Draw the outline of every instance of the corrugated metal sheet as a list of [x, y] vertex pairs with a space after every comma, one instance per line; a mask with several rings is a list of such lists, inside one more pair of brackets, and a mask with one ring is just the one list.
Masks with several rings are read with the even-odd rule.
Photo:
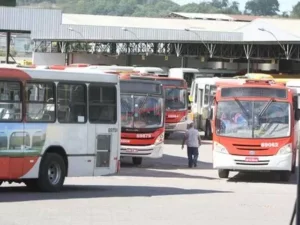
[[186, 28], [195, 29], [199, 29], [211, 31], [232, 31], [249, 23], [247, 22], [221, 21], [211, 20], [182, 19], [160, 18], [126, 17], [115, 16], [95, 15], [73, 14], [62, 14], [62, 24], [85, 25], [101, 26], [122, 27], [150, 28], [155, 29], [168, 29], [183, 30]]
[[198, 13], [193, 13], [175, 12], [171, 13], [171, 14], [182, 17], [192, 19], [204, 19], [221, 20], [225, 20], [229, 21], [234, 19], [230, 16], [225, 14], [220, 14]]
[[[258, 19], [259, 20], [255, 20], [247, 25], [243, 27], [236, 30], [238, 32], [242, 32], [244, 37], [243, 36], [243, 41], [246, 42], [254, 42], [258, 43], [275, 42], [277, 43], [278, 41], [283, 43], [294, 42], [300, 42], [300, 36], [298, 36], [300, 32], [295, 29], [290, 29], [293, 27], [297, 27], [300, 25], [300, 21], [298, 21], [298, 26], [295, 22], [294, 24], [286, 22], [288, 23], [285, 23], [281, 20], [276, 22], [280, 22], [282, 26], [278, 26], [279, 23], [273, 25], [270, 21]], [[292, 32], [287, 32], [288, 28]], [[264, 29], [266, 31], [261, 31], [260, 29]], [[288, 27], [286, 27], [282, 25], [286, 25]]]
[[[234, 32], [227, 32], [205, 31], [191, 31], [168, 29], [157, 29], [135, 28], [128, 28], [127, 27], [128, 31], [124, 31], [121, 27], [97, 26], [68, 25], [64, 24], [58, 33], [54, 32], [50, 35], [39, 34], [35, 33], [32, 38], [38, 40], [88, 40], [117, 41], [135, 41], [133, 40], [154, 41], [159, 42], [159, 41], [182, 42], [199, 42], [202, 40], [206, 41], [221, 42], [238, 42], [242, 41], [242, 33]], [[73, 28], [72, 32], [69, 28]]]
[[288, 19], [284, 18], [280, 19], [270, 18], [261, 18], [256, 20], [257, 22], [261, 21], [262, 22], [267, 23], [280, 29], [284, 32], [300, 37], [300, 28], [299, 30], [300, 24], [300, 20], [298, 19]]
[[12, 30], [29, 31], [33, 30], [37, 31], [38, 30], [45, 33], [56, 27], [59, 29], [59, 24], [61, 24], [62, 18], [62, 14], [60, 10], [38, 9], [31, 8], [13, 7], [0, 7], [0, 30]]
[[[263, 25], [273, 33], [279, 41], [290, 42], [300, 42], [300, 30], [294, 29], [300, 26], [300, 20], [284, 19], [255, 19], [251, 23], [247, 22], [222, 21], [210, 20], [177, 19], [163, 18], [120, 17], [116, 16], [81, 15], [77, 14], [62, 14], [61, 10], [38, 9], [15, 7], [0, 7], [0, 30], [10, 30], [31, 31], [31, 38], [35, 40], [78, 40], [103, 41], [133, 41], [137, 39], [141, 41], [170, 42], [202, 42], [200, 40], [214, 42], [277, 42], [275, 38], [269, 33], [259, 31], [257, 28]], [[68, 30], [71, 26], [75, 31]], [[194, 31], [185, 31], [185, 29], [189, 29]], [[128, 31], [121, 30], [125, 27]]]

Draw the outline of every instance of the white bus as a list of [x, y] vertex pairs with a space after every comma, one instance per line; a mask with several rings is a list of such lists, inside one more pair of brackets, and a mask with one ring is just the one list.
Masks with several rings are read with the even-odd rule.
[[205, 137], [209, 139], [212, 137], [212, 132], [210, 120], [210, 114], [212, 113], [213, 107], [213, 100], [214, 94], [216, 90], [216, 81], [220, 79], [221, 78], [216, 77], [212, 77], [210, 78], [197, 78], [193, 81], [192, 86], [190, 93], [191, 110], [192, 118], [195, 124], [196, 128], [205, 132]]
[[197, 77], [232, 77], [238, 72], [234, 70], [220, 69], [205, 69], [185, 68], [172, 68], [170, 69], [169, 70], [169, 77], [174, 78], [178, 78], [187, 80], [186, 81], [188, 86], [188, 90], [190, 90], [192, 83]]
[[121, 132], [120, 115], [120, 83], [118, 75], [107, 74], [103, 73], [99, 77], [99, 71], [87, 71], [77, 72], [57, 70], [18, 68], [0, 68], [0, 184], [4, 182], [24, 182], [28, 187], [49, 192], [57, 192], [62, 188], [65, 177], [98, 176], [118, 173], [120, 166], [120, 136]]

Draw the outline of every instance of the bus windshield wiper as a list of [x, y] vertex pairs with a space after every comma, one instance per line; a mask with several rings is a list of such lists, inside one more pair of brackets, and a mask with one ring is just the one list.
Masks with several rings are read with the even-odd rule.
[[141, 105], [138, 109], [139, 114], [141, 110], [147, 102], [149, 97], [149, 94], [147, 94], [145, 98], [145, 99]]
[[250, 116], [249, 114], [245, 108], [241, 103], [238, 98], [235, 97], [234, 99], [242, 110], [245, 115], [246, 115], [249, 120]]
[[261, 111], [260, 112], [258, 116], [259, 119], [265, 112], [269, 107], [270, 106], [273, 101], [274, 103], [274, 98], [271, 98], [265, 105]]

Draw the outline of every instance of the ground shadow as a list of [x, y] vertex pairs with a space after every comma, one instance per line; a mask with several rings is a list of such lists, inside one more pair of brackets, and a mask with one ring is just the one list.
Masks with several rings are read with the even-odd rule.
[[246, 172], [248, 173], [241, 172], [231, 178], [230, 178], [226, 181], [231, 182], [238, 182], [265, 183], [269, 183], [288, 184], [297, 184], [297, 179], [298, 167], [297, 170], [295, 174], [292, 174], [291, 178], [290, 178], [289, 182], [283, 182], [279, 180], [279, 176], [278, 173], [270, 172]]
[[131, 176], [148, 177], [183, 178], [203, 179], [207, 179], [211, 180], [216, 178], [182, 173], [175, 170], [201, 170], [212, 169], [212, 163], [205, 162], [199, 161], [197, 167], [192, 168], [188, 168], [187, 163], [187, 158], [185, 157], [175, 156], [164, 154], [162, 158], [156, 159], [144, 159], [143, 164], [137, 167], [132, 164], [130, 159], [122, 159], [121, 170], [119, 176]]
[[73, 199], [86, 198], [84, 199], [93, 198], [98, 198], [121, 197], [146, 197], [159, 196], [182, 195], [211, 194], [212, 193], [231, 193], [229, 192], [217, 191], [213, 190], [193, 189], [185, 189], [169, 187], [142, 186], [110, 186], [88, 185], [65, 185], [62, 191], [58, 193], [49, 193], [31, 192], [25, 187], [0, 187], [0, 202], [23, 202], [27, 201], [48, 200], [60, 200]]
[[[191, 168], [188, 168], [188, 161], [187, 157], [176, 156], [172, 155], [164, 154], [162, 158], [155, 159], [147, 158], [143, 159], [142, 165], [138, 166], [139, 168], [150, 169], [163, 169], [168, 170], [185, 169], [189, 169]], [[198, 159], [198, 163], [197, 167], [191, 169], [196, 170], [200, 170], [211, 169], [213, 168], [212, 163], [208, 162], [205, 162]], [[132, 168], [137, 167], [132, 164], [132, 163], [130, 158], [124, 158], [123, 160], [122, 158], [121, 168]], [[200, 158], [201, 160], [201, 156], [199, 156]]]

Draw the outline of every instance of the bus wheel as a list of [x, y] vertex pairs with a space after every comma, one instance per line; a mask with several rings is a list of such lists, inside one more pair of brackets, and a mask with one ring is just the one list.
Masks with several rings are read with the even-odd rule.
[[63, 159], [59, 154], [53, 153], [47, 153], [44, 157], [41, 163], [39, 176], [38, 181], [38, 185], [41, 191], [50, 192], [59, 192], [62, 187], [63, 186], [66, 174], [66, 166]]
[[280, 181], [284, 182], [288, 182], [291, 176], [291, 171], [281, 171], [280, 173], [279, 171]]
[[218, 169], [218, 174], [219, 178], [228, 178], [229, 176], [229, 170], [224, 170], [220, 169], [219, 171]]
[[140, 157], [133, 157], [132, 160], [133, 164], [136, 165], [141, 165], [142, 161], [142, 158]]

